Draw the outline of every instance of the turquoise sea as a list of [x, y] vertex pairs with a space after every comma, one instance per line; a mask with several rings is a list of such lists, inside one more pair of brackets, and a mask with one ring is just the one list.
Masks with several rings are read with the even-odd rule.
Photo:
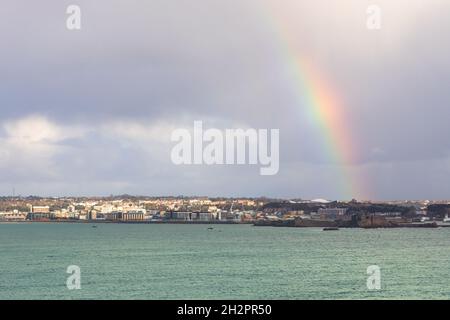
[[[381, 229], [377, 230], [347, 229], [325, 232], [320, 229], [257, 227], [249, 225], [178, 225], [98, 224], [64, 223], [0, 223], [0, 299], [355, 299], [407, 299], [450, 299], [450, 228], [428, 229]], [[78, 265], [81, 271], [81, 290], [68, 290], [66, 286], [68, 265]], [[381, 290], [367, 290], [367, 269], [368, 265], [378, 265], [381, 270]]]

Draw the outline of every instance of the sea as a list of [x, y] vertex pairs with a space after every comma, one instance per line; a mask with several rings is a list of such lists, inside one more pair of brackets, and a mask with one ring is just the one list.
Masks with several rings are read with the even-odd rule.
[[[450, 299], [450, 228], [426, 229], [341, 229], [337, 231], [323, 231], [319, 228], [256, 227], [243, 224], [233, 225], [72, 223], [0, 223], [0, 299], [383, 299]], [[375, 275], [378, 282], [373, 282]]]

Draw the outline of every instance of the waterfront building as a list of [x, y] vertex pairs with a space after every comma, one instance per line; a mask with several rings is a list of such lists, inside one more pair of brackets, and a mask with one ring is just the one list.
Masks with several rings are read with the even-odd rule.
[[0, 215], [0, 221], [25, 221], [28, 214], [19, 212], [16, 210], [12, 211], [14, 212], [1, 212]]
[[344, 217], [347, 211], [347, 208], [321, 208], [318, 210], [318, 214], [321, 219], [335, 220], [340, 218]]
[[195, 213], [184, 211], [171, 211], [173, 212], [169, 212], [166, 216], [169, 220], [174, 220], [189, 221], [197, 218], [197, 214]]
[[62, 209], [64, 210], [59, 210], [52, 212], [51, 211], [50, 217], [53, 219], [68, 219], [70, 214], [66, 211], [68, 210]]
[[283, 218], [287, 219], [300, 217], [304, 216], [304, 210], [291, 210], [284, 214]]
[[88, 215], [89, 220], [96, 220], [97, 218], [98, 211], [96, 210], [91, 210], [89, 213], [89, 217]]
[[212, 213], [208, 212], [199, 212], [197, 213], [198, 215], [198, 220], [201, 221], [209, 221], [214, 220], [214, 215]]
[[30, 212], [29, 214], [28, 212], [27, 218], [28, 220], [37, 221], [45, 221], [50, 220], [51, 216], [49, 211], [48, 213], [42, 212]]
[[68, 217], [70, 219], [74, 219], [72, 220], [78, 219], [80, 214], [77, 212], [69, 212]]
[[128, 211], [130, 212], [123, 213], [122, 216], [122, 221], [143, 221], [145, 213], [144, 213], [140, 211]]
[[106, 220], [117, 221], [143, 221], [144, 219], [144, 213], [140, 212], [119, 212], [115, 211], [117, 212], [112, 212], [105, 215]]
[[50, 207], [48, 206], [31, 206], [31, 212], [34, 213], [50, 213]]

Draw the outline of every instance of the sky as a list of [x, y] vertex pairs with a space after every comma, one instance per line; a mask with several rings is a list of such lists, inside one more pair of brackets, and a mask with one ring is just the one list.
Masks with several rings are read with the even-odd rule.
[[[314, 1], [292, 0], [147, 0], [99, 0], [43, 1], [3, 0], [0, 6], [0, 195], [19, 195], [62, 196], [126, 194], [157, 196], [162, 195], [256, 196], [311, 199], [315, 198], [391, 200], [398, 199], [450, 199], [450, 193], [450, 41], [450, 3], [446, 0], [318, 0]], [[255, 165], [177, 166], [171, 162], [171, 133], [178, 128], [192, 128], [194, 120], [202, 120], [205, 127], [221, 129], [234, 128], [280, 129], [280, 170], [275, 176], [261, 176]], [[304, 98], [309, 90], [294, 78], [304, 72], [294, 69], [292, 58], [308, 61], [339, 99], [338, 114], [351, 142], [351, 150], [339, 150], [340, 136], [336, 131], [326, 135], [317, 120], [308, 115], [312, 108]], [[67, 30], [67, 7], [73, 3], [81, 8], [81, 30]], [[376, 4], [381, 10], [381, 29], [367, 29], [367, 7]], [[344, 157], [351, 151], [351, 161], [341, 162], [328, 154], [332, 146]], [[343, 184], [353, 185], [352, 193], [344, 192]]]

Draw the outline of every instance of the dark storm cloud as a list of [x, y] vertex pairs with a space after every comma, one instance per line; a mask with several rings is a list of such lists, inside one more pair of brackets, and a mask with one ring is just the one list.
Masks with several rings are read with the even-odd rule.
[[[228, 4], [222, 1], [216, 1], [194, 5], [176, 1], [126, 2], [121, 1], [96, 3], [81, 1], [83, 20], [82, 30], [73, 33], [65, 29], [65, 5], [32, 4], [20, 20], [2, 19], [4, 27], [2, 32], [12, 45], [7, 46], [0, 68], [5, 76], [2, 80], [2, 100], [5, 116], [17, 116], [32, 111], [38, 111], [59, 120], [88, 119], [95, 117], [150, 117], [176, 113], [233, 114], [244, 112], [242, 105], [248, 103], [250, 109], [259, 102], [254, 96], [265, 95], [275, 80], [267, 76], [266, 66], [270, 56], [270, 44], [264, 43], [263, 35], [251, 13], [238, 3]], [[27, 94], [23, 96], [23, 88], [27, 88]]]

